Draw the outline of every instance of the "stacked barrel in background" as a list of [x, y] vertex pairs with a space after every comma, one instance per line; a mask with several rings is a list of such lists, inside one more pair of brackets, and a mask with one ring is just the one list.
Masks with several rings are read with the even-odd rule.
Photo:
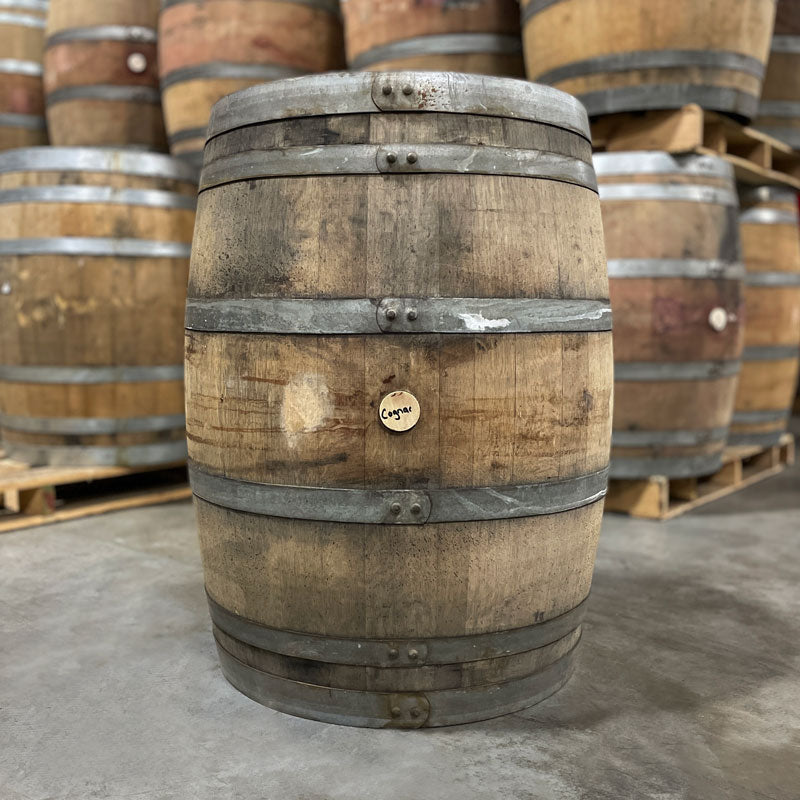
[[42, 76], [43, 39], [48, 0], [0, 0], [0, 151], [17, 147], [46, 144], [47, 138], [44, 110]]
[[516, 0], [431, 0], [422, 4], [416, 0], [342, 0], [345, 24], [348, 64], [352, 70], [415, 70], [452, 71], [518, 77], [525, 77], [520, 34], [519, 9]]
[[791, 145], [794, 149], [800, 149], [800, 0], [779, 0], [770, 56], [758, 116], [754, 124], [760, 129]]
[[212, 105], [223, 96], [255, 84], [310, 73], [344, 68], [342, 32], [338, 0], [168, 0], [164, 0], [159, 23], [159, 44], [161, 83], [165, 119], [171, 153], [188, 160], [199, 169]]
[[738, 387], [731, 439], [731, 444], [770, 446], [776, 444], [786, 430], [795, 392], [800, 354], [800, 236], [798, 232], [798, 203], [796, 190], [782, 187], [762, 187], [741, 189], [742, 212], [740, 216], [744, 258], [747, 270], [745, 296], [746, 304], [745, 346], [742, 371]]
[[594, 160], [598, 176], [609, 267], [611, 300], [615, 316], [615, 403], [612, 445], [612, 477], [641, 478], [658, 474], [682, 479], [719, 470], [731, 420], [742, 351], [742, 271], [735, 183], [732, 168], [720, 158], [700, 156], [675, 157], [659, 152], [596, 154]]

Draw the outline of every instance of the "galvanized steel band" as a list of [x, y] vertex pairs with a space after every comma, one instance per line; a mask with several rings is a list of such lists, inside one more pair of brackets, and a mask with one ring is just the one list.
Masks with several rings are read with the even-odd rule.
[[75, 255], [109, 257], [154, 258], [188, 258], [191, 254], [191, 245], [181, 242], [155, 241], [140, 239], [93, 237], [43, 237], [37, 238], [0, 240], [0, 255], [20, 256], [35, 255]]
[[99, 172], [174, 179], [195, 182], [193, 174], [183, 163], [168, 155], [107, 148], [57, 147], [28, 147], [0, 153], [0, 173], [39, 171]]
[[751, 208], [744, 211], [740, 214], [740, 222], [744, 224], [757, 224], [772, 225], [785, 224], [797, 226], [800, 222], [800, 218], [797, 212], [788, 211], [770, 208]]
[[739, 374], [742, 363], [738, 360], [683, 362], [672, 363], [664, 362], [615, 362], [614, 369], [614, 377], [616, 381], [635, 382], [688, 381], [713, 380], [735, 376]]
[[592, 504], [605, 497], [608, 469], [574, 478], [511, 486], [394, 490], [368, 489], [343, 489], [258, 483], [219, 476], [207, 472], [197, 463], [190, 461], [189, 470], [193, 491], [196, 496], [218, 506], [247, 513], [285, 518], [363, 524], [406, 525], [447, 522], [508, 519], [554, 514]]
[[24, 444], [4, 439], [2, 443], [8, 456], [33, 464], [46, 463], [53, 466], [142, 466], [183, 462], [186, 458], [187, 448], [185, 439], [148, 444], [124, 446], [89, 446], [85, 445], [65, 446]]
[[780, 272], [748, 272], [746, 278], [746, 285], [754, 287], [772, 287], [776, 288], [785, 287], [800, 287], [800, 273]]
[[196, 199], [192, 196], [168, 191], [141, 189], [118, 189], [108, 186], [61, 185], [57, 186], [30, 186], [4, 190], [0, 190], [0, 204], [23, 203], [62, 203], [128, 205], [193, 210], [196, 206]]
[[69, 417], [53, 418], [0, 414], [0, 427], [11, 430], [43, 434], [80, 435], [94, 435], [154, 432], [185, 428], [185, 418], [184, 414], [119, 418], [89, 418]]
[[778, 430], [776, 431], [759, 433], [733, 432], [729, 438], [729, 446], [735, 446], [771, 447], [779, 444], [785, 430]]
[[593, 157], [594, 166], [598, 177], [637, 176], [644, 174], [697, 176], [726, 179], [733, 184], [734, 172], [732, 165], [718, 156], [698, 155], [676, 155], [659, 151], [634, 151], [628, 152], [595, 153]]
[[65, 42], [86, 41], [114, 41], [147, 44], [155, 44], [157, 40], [157, 30], [144, 26], [108, 25], [98, 25], [66, 29], [53, 34], [47, 38], [45, 45], [46, 49]]
[[774, 35], [772, 39], [771, 48], [771, 53], [781, 53], [796, 54], [800, 55], [800, 36], [794, 35]]
[[762, 60], [736, 52], [704, 50], [660, 49], [655, 50], [629, 51], [598, 56], [580, 61], [572, 62], [533, 76], [532, 80], [551, 85], [570, 79], [601, 73], [610, 73], [656, 69], [669, 69], [685, 67], [704, 69], [722, 69], [746, 73], [760, 80], [764, 78], [765, 66]]
[[334, 145], [247, 151], [205, 163], [199, 187], [201, 191], [226, 183], [270, 177], [321, 175], [372, 175], [438, 173], [500, 175], [560, 181], [597, 191], [594, 171], [591, 164], [576, 158], [543, 151], [499, 147], [446, 144], [386, 144], [382, 145]]
[[732, 190], [700, 185], [653, 184], [633, 183], [631, 184], [602, 184], [599, 188], [600, 201], [623, 201], [632, 200], [690, 202], [734, 207], [738, 207], [738, 195]]
[[49, 4], [48, 0], [0, 0], [0, 8], [17, 8], [44, 13], [48, 12]]
[[[171, 146], [186, 141], [196, 139], [200, 139], [205, 142], [207, 131], [207, 127], [195, 127], [197, 128], [183, 129], [174, 132], [168, 135], [168, 141]], [[176, 154], [175, 157], [180, 158], [183, 154]]]
[[[791, 127], [783, 127], [771, 125], [765, 125], [763, 119], [759, 119], [754, 124], [758, 129], [791, 146], [796, 150], [800, 150], [800, 127], [795, 128]], [[800, 118], [800, 103], [796, 115], [792, 113], [792, 117]], [[791, 123], [792, 120], [786, 120]]]
[[303, 70], [278, 64], [254, 64], [223, 61], [214, 61], [181, 68], [173, 70], [161, 77], [160, 83], [162, 91], [177, 84], [200, 79], [233, 79], [263, 81], [271, 81], [293, 77], [306, 74], [307, 70]]
[[736, 411], [733, 416], [733, 424], [742, 424], [740, 425], [780, 422], [788, 421], [789, 409], [778, 409], [775, 410]]
[[771, 202], [792, 204], [796, 205], [798, 198], [798, 190], [793, 187], [772, 185], [752, 187], [745, 187], [740, 185], [739, 189], [740, 201], [743, 211], [760, 203], [771, 203]]
[[297, 117], [388, 112], [444, 112], [519, 119], [559, 127], [577, 134], [591, 142], [588, 118], [584, 108], [576, 98], [555, 89], [509, 78], [441, 72], [389, 71], [377, 73], [331, 73], [307, 76], [251, 87], [223, 98], [214, 105], [209, 126], [209, 138], [240, 127]]
[[7, 58], [0, 58], [0, 73], [22, 75], [36, 77], [42, 76], [43, 72], [43, 67], [41, 63], [33, 61]]
[[[286, 2], [304, 5], [326, 11], [338, 16], [340, 12], [339, 5], [339, 0], [281, 0], [281, 2]], [[197, 0], [161, 0], [161, 7], [162, 11], [177, 5], [191, 2], [196, 4]]]
[[575, 300], [466, 298], [306, 299], [277, 299], [250, 298], [208, 301], [188, 299], [186, 315], [186, 329], [213, 332], [339, 335], [394, 333], [490, 334], [554, 332], [611, 331], [612, 312], [607, 302], [592, 300]]
[[685, 259], [609, 259], [608, 264], [608, 278], [617, 279], [674, 278], [743, 280], [746, 273], [743, 263], [719, 260]]
[[160, 104], [160, 93], [158, 89], [147, 86], [93, 85], [84, 85], [82, 86], [70, 86], [57, 89], [47, 94], [45, 99], [48, 106], [64, 102], [79, 100], [97, 100], [113, 102], [139, 102], [151, 104]]
[[40, 115], [9, 113], [0, 113], [0, 126], [13, 127], [18, 127], [33, 130], [46, 130], [46, 121], [44, 116]]
[[[276, 676], [247, 665], [226, 650], [217, 637], [217, 645], [222, 671], [228, 681], [246, 696], [275, 709], [298, 716], [331, 723], [376, 728], [416, 728], [462, 724], [518, 711], [544, 700], [564, 685], [571, 676], [577, 644], [564, 656], [539, 672], [501, 683], [485, 684], [466, 688], [397, 693], [360, 691], [299, 682]], [[398, 718], [391, 716], [391, 709], [397, 709]]]
[[[269, 627], [233, 613], [218, 603], [207, 593], [211, 618], [215, 625], [229, 636], [254, 647], [294, 658], [322, 661], [326, 663], [383, 668], [401, 668], [464, 663], [507, 656], [528, 651], [549, 645], [570, 634], [580, 626], [585, 616], [588, 605], [588, 597], [570, 611], [547, 621], [509, 630], [452, 637], [407, 639], [373, 638], [355, 639], [302, 633]], [[414, 652], [413, 658], [408, 656], [409, 650]]]
[[648, 478], [658, 475], [662, 475], [673, 478], [695, 477], [714, 473], [721, 468], [723, 448], [720, 443], [719, 451], [712, 454], [678, 457], [617, 457], [612, 451], [612, 457], [610, 471], [610, 478], [621, 479]]
[[44, 18], [39, 18], [24, 14], [8, 12], [0, 12], [0, 25], [6, 25], [44, 29], [46, 24]]
[[764, 117], [790, 118], [793, 119], [800, 117], [800, 101], [788, 101], [762, 100], [759, 106], [759, 116]]
[[785, 346], [759, 346], [745, 347], [742, 358], [744, 362], [761, 361], [771, 361], [794, 360], [800, 359], [800, 344]]
[[697, 446], [717, 442], [724, 442], [728, 434], [728, 427], [688, 430], [638, 430], [634, 431], [622, 430], [613, 430], [612, 435], [612, 446], [628, 448], [655, 446]]
[[427, 35], [399, 40], [372, 48], [360, 54], [351, 60], [350, 65], [351, 69], [360, 70], [380, 62], [420, 56], [434, 56], [476, 53], [486, 53], [502, 55], [522, 55], [522, 44], [519, 36], [493, 33], [452, 33], [450, 34]]
[[184, 367], [180, 365], [150, 366], [40, 366], [0, 365], [0, 381], [20, 383], [77, 385], [119, 383], [137, 383], [171, 381], [183, 381]]

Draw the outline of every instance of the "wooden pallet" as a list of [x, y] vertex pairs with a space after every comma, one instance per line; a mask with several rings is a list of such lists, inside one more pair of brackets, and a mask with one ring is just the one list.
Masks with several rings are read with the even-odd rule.
[[179, 464], [149, 468], [97, 467], [32, 467], [25, 463], [3, 458], [0, 452], [0, 533], [125, 509], [182, 500], [192, 496], [188, 485], [185, 465]]
[[667, 520], [731, 494], [779, 473], [795, 462], [795, 444], [792, 434], [784, 434], [779, 444], [771, 448], [749, 447], [731, 447], [725, 451], [722, 468], [713, 475], [698, 479], [672, 479], [662, 476], [654, 476], [639, 480], [611, 480], [605, 504], [605, 511], [626, 513], [635, 517], [658, 520]]
[[744, 183], [758, 185], [772, 184], [787, 185], [800, 190], [800, 155], [788, 145], [752, 127], [744, 126], [721, 114], [704, 110], [697, 105], [691, 104], [680, 109], [611, 115], [597, 118], [592, 125], [593, 144], [596, 151], [661, 150], [676, 154], [689, 153], [721, 156], [733, 165], [738, 180]]

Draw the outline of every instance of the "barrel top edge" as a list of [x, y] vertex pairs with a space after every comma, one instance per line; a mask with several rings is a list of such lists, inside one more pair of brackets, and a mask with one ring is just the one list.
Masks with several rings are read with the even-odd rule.
[[662, 151], [627, 151], [623, 152], [611, 152], [595, 153], [593, 157], [594, 168], [598, 177], [650, 174], [670, 174], [693, 175], [700, 177], [714, 177], [734, 180], [734, 170], [731, 164], [719, 156], [697, 154], [677, 155]]
[[13, 149], [0, 153], [0, 174], [5, 173], [34, 171], [104, 172], [170, 178], [197, 184], [197, 172], [184, 162], [167, 154], [108, 148], [66, 147], [41, 146]]
[[438, 112], [471, 114], [519, 119], [557, 126], [592, 141], [587, 112], [578, 99], [557, 89], [519, 79], [450, 72], [388, 71], [384, 72], [332, 72], [288, 78], [250, 87], [222, 98], [213, 107], [208, 132], [208, 140], [234, 129], [288, 118], [386, 112]]

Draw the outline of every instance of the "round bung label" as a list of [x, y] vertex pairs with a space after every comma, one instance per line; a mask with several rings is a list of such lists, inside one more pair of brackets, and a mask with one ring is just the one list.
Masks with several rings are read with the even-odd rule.
[[412, 429], [420, 419], [420, 405], [415, 396], [406, 391], [398, 391], [385, 396], [381, 402], [379, 410], [379, 416], [382, 424], [388, 429], [395, 432], [406, 432]]

